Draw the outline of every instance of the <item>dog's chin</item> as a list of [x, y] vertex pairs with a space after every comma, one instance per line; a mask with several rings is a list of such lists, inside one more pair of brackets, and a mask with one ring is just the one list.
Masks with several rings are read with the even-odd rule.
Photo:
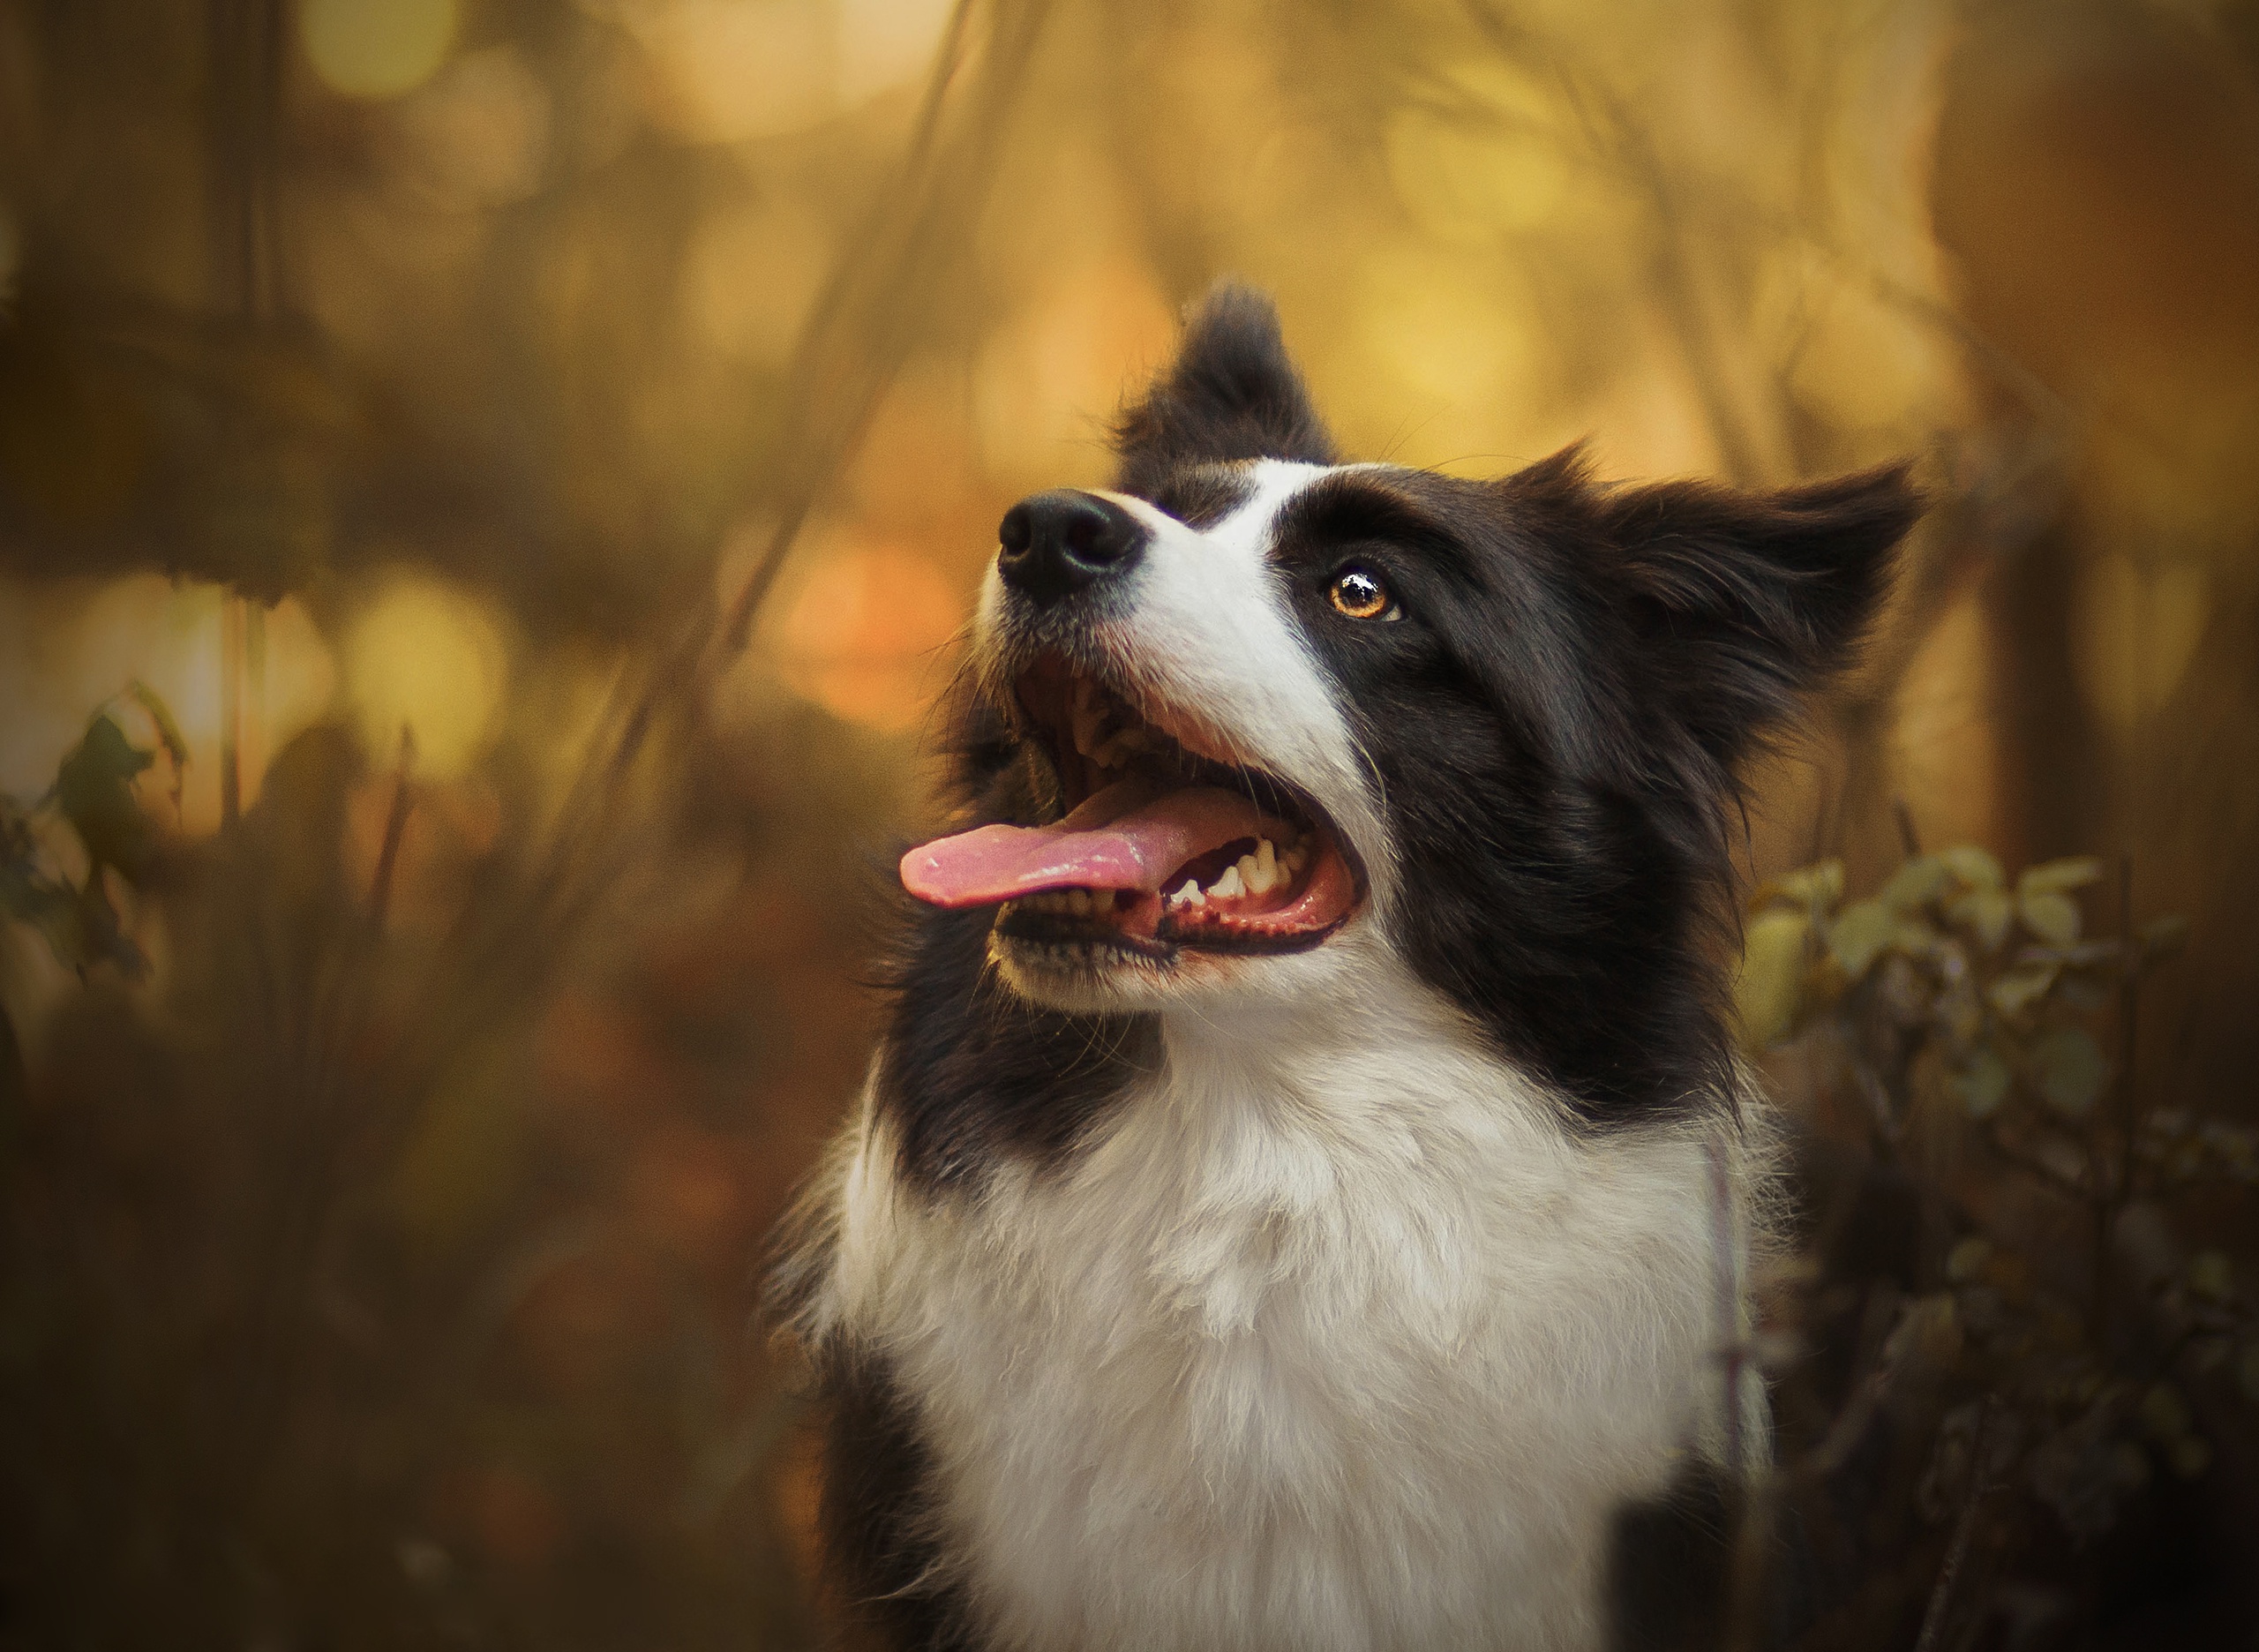
[[999, 929], [990, 933], [989, 957], [1000, 980], [1015, 994], [1038, 1007], [1077, 1014], [1133, 1013], [1160, 1010], [1182, 998], [1182, 953], [1154, 955], [1102, 940], [1053, 940], [1016, 935]]
[[1002, 926], [991, 932], [987, 954], [997, 976], [1009, 990], [1037, 1007], [1078, 1015], [1156, 1013], [1187, 1008], [1205, 1012], [1232, 1002], [1292, 1002], [1322, 990], [1356, 962], [1350, 955], [1363, 951], [1356, 940], [1366, 926], [1352, 923], [1348, 930], [1308, 950], [1276, 954], [1238, 955], [1190, 947], [1153, 948], [1094, 938], [1058, 938], [1016, 934]]

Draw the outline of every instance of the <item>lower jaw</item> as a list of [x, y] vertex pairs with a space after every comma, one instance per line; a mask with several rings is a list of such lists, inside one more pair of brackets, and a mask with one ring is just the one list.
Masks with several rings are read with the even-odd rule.
[[1337, 932], [1346, 918], [1326, 926], [1288, 935], [1208, 932], [1197, 936], [1137, 935], [1100, 924], [1062, 920], [1049, 913], [1006, 912], [998, 920], [993, 934], [1028, 961], [1040, 963], [1054, 957], [1064, 967], [1078, 967], [1133, 960], [1151, 965], [1167, 965], [1187, 954], [1247, 957], [1295, 954], [1317, 947]]
[[1153, 936], [1134, 935], [1099, 925], [1069, 923], [1045, 914], [1007, 912], [998, 918], [993, 934], [996, 941], [1009, 944], [1017, 955], [1037, 961], [1054, 954], [1063, 963], [1097, 963], [1117, 957], [1163, 965], [1174, 959], [1181, 950], [1175, 942]]

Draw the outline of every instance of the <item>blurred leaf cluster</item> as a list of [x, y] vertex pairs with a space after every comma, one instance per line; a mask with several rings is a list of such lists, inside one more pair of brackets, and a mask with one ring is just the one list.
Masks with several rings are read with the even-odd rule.
[[[1892, 1646], [1914, 1636], [2053, 1633], [2083, 1613], [2077, 1556], [2114, 1536], [2160, 1476], [2196, 1483], [2212, 1470], [2215, 1453], [2191, 1396], [2259, 1404], [2259, 1307], [2221, 1250], [2188, 1250], [2184, 1228], [2212, 1187], [2259, 1182], [2259, 1130], [2234, 1120], [2140, 1104], [2131, 1058], [2143, 987], [2187, 934], [2175, 916], [2129, 927], [2131, 867], [2121, 868], [2119, 935], [2091, 935], [2083, 903], [2105, 871], [2090, 857], [2044, 861], [2010, 880], [1988, 850], [1968, 845], [1905, 858], [1870, 897], [1846, 902], [1843, 865], [1832, 860], [1772, 878], [1752, 897], [1736, 996], [1744, 1037], [1753, 1055], [1790, 1045], [1817, 1065], [1819, 1092], [1850, 1103], [1804, 1115], [1826, 1133], [1810, 1248], [1781, 1271], [1760, 1354], [1774, 1367], [1793, 1447], [1767, 1491], [1820, 1532], [1854, 1606], [1823, 1620], [1799, 1646]], [[1906, 1225], [1903, 1247], [1880, 1269], [1861, 1252], [1894, 1206]], [[1900, 1551], [1923, 1557], [1915, 1568], [1885, 1562]], [[2248, 1439], [2249, 1420], [2230, 1418], [2231, 1436]]]
[[[546, 1646], [803, 1644], [811, 1637], [791, 1446], [795, 1402], [771, 1376], [751, 1309], [762, 1236], [861, 1057], [863, 1023], [819, 1012], [824, 984], [851, 969], [860, 936], [829, 921], [863, 869], [828, 836], [894, 795], [878, 750], [852, 732], [780, 714], [772, 739], [833, 754], [786, 774], [722, 744], [679, 761], [724, 777], [670, 822], [628, 829], [653, 859], [557, 928], [558, 837], [532, 830], [464, 836], [462, 785], [370, 770], [348, 730], [317, 725], [276, 755], [261, 797], [217, 837], [183, 837], [145, 783], [170, 745], [163, 705], [136, 687], [96, 715], [44, 799], [6, 810], [8, 920], [74, 977], [18, 1049], [11, 1015], [0, 1086], [0, 1510], [9, 1645], [135, 1644], [158, 1622], [173, 1645], [240, 1645], [245, 1633], [355, 1648], [528, 1641]], [[765, 853], [777, 870], [748, 877], [739, 862]]]
[[1872, 897], [1842, 905], [1843, 866], [1832, 860], [1783, 875], [1760, 888], [1746, 927], [1737, 999], [1745, 1040], [1757, 1050], [1775, 1046], [1824, 1017], [1859, 1029], [1852, 1073], [1888, 1138], [1901, 1137], [1917, 1086], [1943, 1087], [1970, 1118], [2017, 1138], [2027, 1151], [2050, 1129], [2075, 1128], [2090, 1114], [2113, 1081], [2110, 1063], [2085, 1021], [2183, 942], [2188, 924], [2177, 916], [2156, 920], [2128, 940], [2082, 940], [2083, 913], [2074, 894], [2104, 876], [2098, 860], [2070, 858], [2029, 867], [2009, 886], [1995, 857], [1974, 845], [1907, 860]]
[[[152, 869], [160, 828], [146, 812], [136, 793], [136, 783], [163, 755], [176, 777], [188, 762], [186, 742], [161, 697], [137, 681], [120, 697], [151, 725], [156, 745], [148, 748], [132, 742], [116, 711], [97, 712], [79, 743], [64, 758], [51, 789], [30, 805], [0, 793], [0, 914], [31, 926], [41, 935], [59, 964], [81, 974], [93, 965], [109, 962], [137, 977], [146, 969], [146, 957], [121, 924], [109, 878], [112, 873], [130, 887], [141, 882]], [[83, 869], [75, 882], [43, 840], [43, 816], [52, 816], [73, 834]]]

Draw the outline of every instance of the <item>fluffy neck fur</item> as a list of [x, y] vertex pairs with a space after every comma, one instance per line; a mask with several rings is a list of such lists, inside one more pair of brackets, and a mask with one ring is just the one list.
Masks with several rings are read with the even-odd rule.
[[1002, 1160], [979, 1185], [938, 1189], [904, 1179], [894, 1109], [870, 1097], [828, 1191], [830, 1264], [803, 1313], [814, 1345], [884, 1367], [923, 1444], [926, 1470], [912, 1516], [927, 1591], [973, 1646], [1022, 1648], [1580, 1648], [1598, 1645], [1609, 1524], [1624, 1501], [1659, 1492], [1686, 1452], [1719, 1455], [1721, 1400], [1710, 1351], [1723, 1342], [1708, 1146], [1730, 1151], [1735, 1225], [1746, 1226], [1749, 1160], [1725, 1106], [1647, 1131], [1587, 1134], [1558, 1101], [1496, 1056], [1462, 1016], [1374, 948], [1361, 993], [1219, 1018], [1162, 1017], [1158, 1062], [1064, 1162]]

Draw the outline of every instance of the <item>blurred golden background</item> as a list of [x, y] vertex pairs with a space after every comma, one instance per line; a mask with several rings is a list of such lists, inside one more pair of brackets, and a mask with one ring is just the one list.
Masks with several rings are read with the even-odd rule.
[[0, 791], [12, 799], [0, 961], [9, 1249], [0, 1325], [1, 1644], [793, 1646], [812, 1640], [807, 1470], [755, 1318], [760, 1244], [859, 1077], [893, 845], [929, 816], [919, 741], [1003, 509], [1028, 491], [1105, 478], [1107, 418], [1169, 349], [1178, 307], [1227, 272], [1265, 286], [1347, 451], [1480, 475], [1589, 437], [1602, 474], [1776, 484], [1912, 454], [1934, 505], [1862, 669], [1757, 788], [1752, 872], [1842, 854], [1862, 887], [1920, 840], [1985, 844], [2010, 866], [2073, 852], [2130, 857], [2141, 907], [2192, 918], [2188, 958], [2143, 1012], [2143, 1085], [2250, 1117], [2259, 918], [2259, 8], [2246, 0], [0, 0]]

